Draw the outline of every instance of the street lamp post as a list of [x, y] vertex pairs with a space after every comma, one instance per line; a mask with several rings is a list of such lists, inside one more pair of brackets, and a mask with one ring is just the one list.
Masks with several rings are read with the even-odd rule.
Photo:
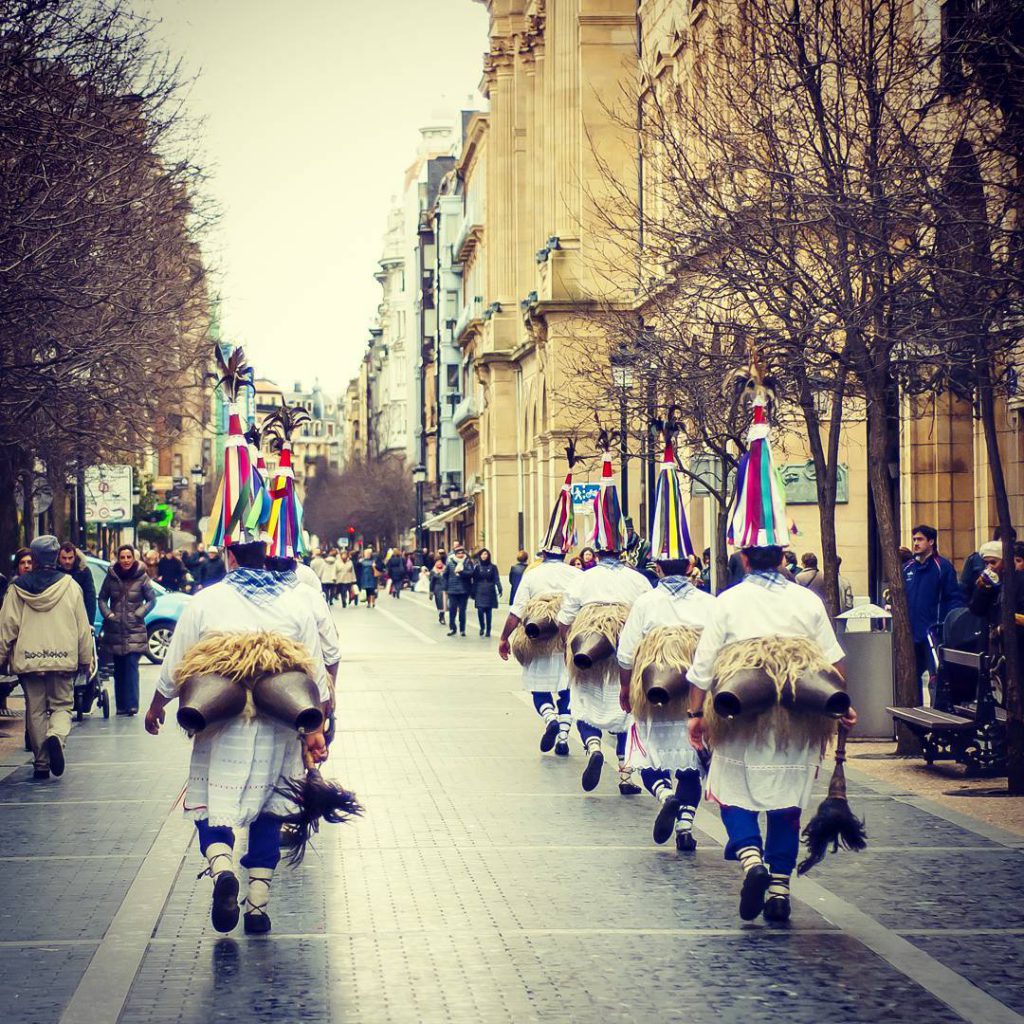
[[627, 393], [633, 382], [631, 359], [626, 351], [621, 348], [611, 356], [611, 367], [613, 383], [619, 393], [621, 486], [622, 504], [623, 519], [629, 519], [628, 433], [627, 410]]
[[412, 477], [415, 484], [416, 492], [416, 537], [417, 549], [420, 550], [424, 547], [423, 536], [423, 490], [428, 471], [424, 465], [420, 463], [412, 468]]
[[197, 465], [191, 469], [191, 475], [195, 488], [195, 530], [197, 539], [201, 539], [202, 533], [199, 525], [203, 514], [203, 494], [204, 472], [203, 466]]

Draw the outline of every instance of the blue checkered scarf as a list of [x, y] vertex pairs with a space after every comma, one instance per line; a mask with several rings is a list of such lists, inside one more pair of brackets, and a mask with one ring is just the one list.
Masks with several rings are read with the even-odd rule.
[[780, 572], [776, 570], [758, 570], [760, 571], [750, 572], [745, 578], [755, 584], [769, 590], [776, 589], [781, 589], [789, 582], [785, 576]]
[[626, 567], [617, 555], [602, 555], [598, 557], [597, 564], [612, 569], [622, 569]]
[[295, 571], [278, 572], [262, 569], [238, 568], [227, 575], [225, 582], [245, 598], [258, 605], [267, 605], [273, 603], [281, 594], [298, 585], [298, 579]]
[[676, 597], [681, 595], [685, 595], [688, 591], [695, 589], [688, 579], [682, 576], [674, 575], [676, 576], [666, 576], [659, 580], [658, 587], [663, 588], [668, 591], [671, 596]]

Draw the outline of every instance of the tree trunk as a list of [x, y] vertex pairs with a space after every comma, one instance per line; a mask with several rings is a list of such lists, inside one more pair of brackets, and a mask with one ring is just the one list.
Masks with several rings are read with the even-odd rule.
[[26, 547], [30, 545], [35, 535], [34, 494], [34, 473], [33, 460], [29, 457], [27, 467], [23, 457], [20, 474], [20, 478], [22, 485], [22, 506], [21, 510], [23, 542]]
[[729, 554], [727, 546], [727, 537], [729, 518], [729, 505], [718, 502], [715, 508], [715, 526], [717, 545], [716, 569], [719, 592], [725, 589], [729, 582], [729, 574], [728, 570]]
[[1024, 794], [1024, 722], [1019, 667], [1018, 631], [1015, 620], [1017, 601], [1017, 582], [1014, 568], [1014, 544], [1010, 531], [1013, 526], [998, 440], [990, 368], [986, 364], [979, 372], [979, 403], [989, 465], [1003, 545], [1003, 563], [1000, 625], [1005, 663], [1004, 680], [1007, 717], [1007, 768], [1009, 792], [1016, 795]]
[[8, 567], [12, 567], [12, 559], [19, 545], [18, 509], [15, 499], [15, 487], [19, 472], [17, 455], [12, 447], [0, 447], [0, 560], [6, 575]]
[[51, 506], [52, 528], [53, 534], [62, 540], [68, 539], [67, 526], [67, 471], [64, 463], [50, 458], [47, 463], [47, 476], [53, 497]]
[[[912, 633], [902, 571], [898, 556], [899, 538], [897, 534], [895, 509], [891, 498], [888, 465], [888, 425], [884, 385], [877, 386], [875, 381], [867, 382], [867, 442], [869, 458], [869, 477], [881, 551], [882, 570], [890, 588], [890, 604], [893, 617], [895, 686], [897, 705], [916, 706], [919, 702], [918, 682], [915, 677], [915, 662]], [[897, 753], [907, 755], [918, 753], [920, 748], [916, 738], [905, 729], [899, 728]]]

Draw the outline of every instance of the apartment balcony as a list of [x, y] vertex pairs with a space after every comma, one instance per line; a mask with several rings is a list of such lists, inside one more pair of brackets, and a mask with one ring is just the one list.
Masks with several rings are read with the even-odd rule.
[[483, 236], [484, 227], [480, 217], [475, 211], [467, 211], [456, 239], [453, 249], [456, 259], [463, 264], [474, 252]]
[[474, 321], [481, 321], [483, 317], [483, 297], [476, 297], [473, 301], [465, 304], [462, 308], [455, 325], [453, 336], [456, 343], [460, 343], [463, 335]]
[[479, 406], [475, 395], [469, 395], [456, 405], [452, 414], [452, 421], [455, 428], [461, 432], [463, 426], [469, 425], [479, 419]]

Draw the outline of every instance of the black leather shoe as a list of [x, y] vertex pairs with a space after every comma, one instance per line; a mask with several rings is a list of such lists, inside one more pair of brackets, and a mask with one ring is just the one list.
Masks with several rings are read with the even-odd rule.
[[658, 845], [666, 843], [672, 835], [680, 807], [680, 801], [672, 794], [665, 801], [661, 806], [655, 820], [653, 828], [653, 839]]
[[244, 927], [245, 934], [255, 935], [268, 934], [271, 930], [271, 921], [268, 914], [263, 911], [258, 913], [250, 912], [245, 913], [243, 921]]
[[49, 759], [50, 771], [53, 775], [59, 777], [65, 772], [65, 758], [62, 744], [57, 736], [51, 736], [46, 739], [44, 746]]
[[551, 751], [555, 744], [558, 734], [558, 724], [557, 720], [553, 719], [547, 725], [540, 741], [540, 751], [546, 753]]
[[631, 782], [620, 782], [618, 785], [620, 795], [629, 796], [639, 795], [642, 791], [641, 787]]
[[447, 634], [449, 636], [455, 636], [456, 634], [456, 630], [454, 629], [450, 629]]
[[33, 780], [46, 780], [50, 778], [50, 773], [49, 769], [35, 769], [33, 773]]
[[774, 923], [785, 923], [790, 919], [791, 913], [790, 899], [788, 895], [772, 895], [764, 902], [763, 915], [766, 921], [770, 921]]
[[599, 785], [604, 760], [604, 756], [601, 750], [596, 750], [590, 754], [588, 763], [583, 772], [581, 782], [583, 790], [587, 792], [593, 791]]
[[557, 756], [564, 757], [570, 756], [569, 746], [566, 740], [560, 740], [555, 743], [554, 752]]
[[757, 865], [746, 872], [741, 890], [739, 911], [741, 919], [747, 921], [753, 920], [761, 914], [765, 903], [765, 895], [771, 880], [770, 871], [763, 865]]
[[696, 841], [691, 832], [677, 832], [675, 840], [676, 849], [680, 852], [694, 852], [697, 847]]
[[239, 883], [235, 873], [225, 870], [217, 875], [214, 884], [211, 912], [211, 922], [215, 930], [222, 933], [230, 932], [237, 925], [239, 916], [238, 894], [239, 890]]

